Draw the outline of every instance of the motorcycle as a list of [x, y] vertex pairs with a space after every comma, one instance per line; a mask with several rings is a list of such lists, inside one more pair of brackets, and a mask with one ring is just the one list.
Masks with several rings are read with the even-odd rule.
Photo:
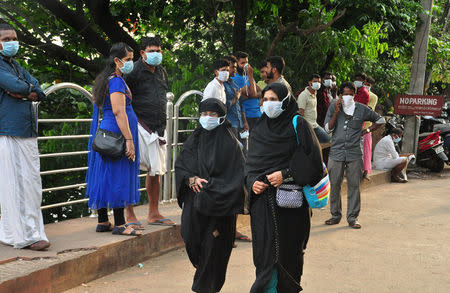
[[430, 133], [421, 133], [419, 136], [418, 148], [417, 157], [417, 164], [421, 166], [429, 169], [434, 172], [441, 172], [444, 167], [444, 163], [448, 163], [448, 158], [445, 152], [443, 147], [444, 143], [441, 138], [441, 131], [438, 131]]

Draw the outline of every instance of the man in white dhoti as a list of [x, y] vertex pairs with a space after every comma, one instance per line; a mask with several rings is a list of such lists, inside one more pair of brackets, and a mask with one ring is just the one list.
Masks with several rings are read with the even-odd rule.
[[[403, 134], [403, 130], [395, 128], [390, 131], [390, 133], [381, 139], [377, 144], [374, 151], [373, 158], [373, 166], [375, 169], [386, 170], [392, 170], [391, 177], [391, 182], [406, 183], [407, 181], [406, 170], [409, 160], [413, 159], [415, 155], [409, 154], [401, 154], [400, 156], [395, 148], [395, 144], [400, 142]], [[403, 178], [400, 177], [401, 174]]]
[[42, 198], [42, 190], [36, 126], [37, 118], [31, 102], [44, 99], [45, 96], [37, 80], [33, 77], [13, 59], [19, 49], [19, 45], [14, 28], [6, 24], [0, 24], [0, 206], [1, 210], [0, 227], [0, 242], [18, 248], [28, 248], [34, 250], [44, 250], [50, 246], [44, 230], [43, 218], [40, 207]]
[[[141, 41], [141, 58], [135, 62], [133, 71], [124, 77], [132, 93], [132, 105], [139, 121], [139, 136], [140, 164], [141, 170], [147, 171], [146, 180], [145, 184], [149, 202], [149, 212], [147, 218], [147, 223], [153, 225], [175, 225], [171, 220], [161, 215], [158, 208], [160, 192], [160, 176], [166, 174], [166, 139], [165, 137], [167, 100], [166, 95], [168, 88], [168, 79], [167, 72], [161, 64], [162, 60], [162, 53], [160, 39], [153, 37], [149, 38], [143, 38]], [[132, 206], [126, 208], [126, 216], [127, 224], [132, 225], [136, 229], [143, 228], [142, 224], [137, 219]]]

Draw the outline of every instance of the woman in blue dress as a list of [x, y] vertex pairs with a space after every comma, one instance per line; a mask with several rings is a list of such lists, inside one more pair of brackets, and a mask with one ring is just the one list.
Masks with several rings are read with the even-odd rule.
[[[87, 186], [86, 195], [89, 199], [89, 209], [98, 210], [98, 219], [97, 232], [107, 232], [111, 230], [113, 234], [137, 236], [142, 232], [134, 230], [132, 226], [125, 226], [124, 207], [138, 203], [140, 199], [139, 188], [139, 177], [138, 121], [131, 105], [132, 96], [122, 76], [132, 71], [133, 67], [133, 49], [124, 43], [117, 43], [112, 46], [106, 67], [96, 78], [93, 90], [94, 108], [88, 148], [90, 152], [88, 158], [88, 169], [86, 177]], [[102, 129], [122, 134], [126, 141], [126, 151], [122, 158], [113, 160], [92, 150], [92, 142], [98, 127], [99, 107], [103, 113], [103, 118], [99, 126]], [[112, 208], [114, 212], [114, 228], [108, 220], [107, 208]]]

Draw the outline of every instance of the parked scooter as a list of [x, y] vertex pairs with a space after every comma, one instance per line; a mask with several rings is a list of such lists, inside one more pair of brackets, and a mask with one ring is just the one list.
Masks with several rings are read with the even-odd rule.
[[423, 133], [419, 135], [418, 149], [417, 156], [417, 163], [421, 166], [429, 169], [434, 172], [441, 172], [444, 167], [444, 163], [448, 163], [448, 158], [444, 151], [443, 143], [440, 136], [441, 131], [437, 131], [432, 133]]
[[[433, 131], [440, 131], [440, 135], [441, 139], [443, 142], [444, 153], [445, 153], [447, 157], [450, 157], [450, 124], [435, 124], [433, 127]], [[447, 160], [447, 164], [450, 164], [449, 160], [448, 162]]]

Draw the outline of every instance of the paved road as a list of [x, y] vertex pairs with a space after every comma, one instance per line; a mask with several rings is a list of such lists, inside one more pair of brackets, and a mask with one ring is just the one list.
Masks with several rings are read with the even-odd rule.
[[[329, 216], [327, 209], [315, 211], [311, 236], [305, 259], [304, 275], [302, 280], [303, 292], [338, 293], [371, 292], [450, 292], [450, 171], [442, 175], [419, 179], [413, 179], [407, 184], [388, 184], [366, 190], [362, 195], [361, 230], [354, 230], [347, 227], [345, 221], [336, 226], [329, 227], [322, 224]], [[98, 292], [149, 292], [172, 293], [189, 292], [194, 271], [188, 260], [184, 250], [177, 250], [143, 263], [143, 268], [133, 267], [67, 291], [71, 293]], [[254, 268], [252, 264], [251, 245], [247, 243], [239, 243], [231, 257], [226, 282], [221, 292], [226, 293], [248, 292], [254, 278]]]

